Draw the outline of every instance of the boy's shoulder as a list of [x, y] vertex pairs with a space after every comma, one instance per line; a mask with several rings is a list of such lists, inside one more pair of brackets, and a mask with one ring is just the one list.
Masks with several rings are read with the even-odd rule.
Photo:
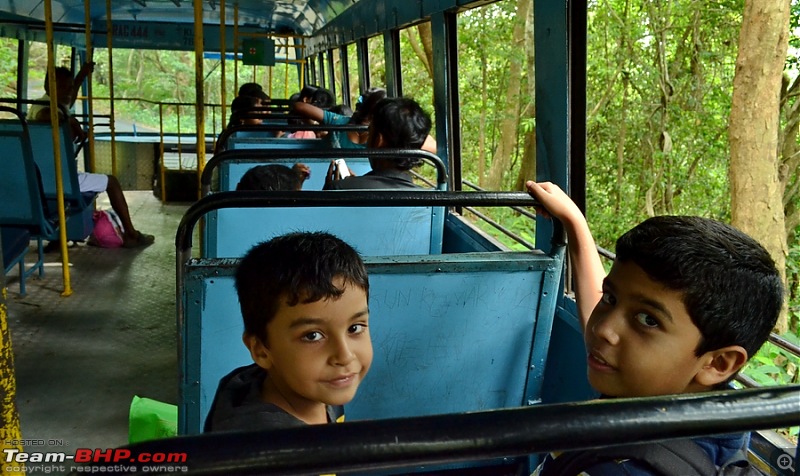
[[571, 475], [604, 476], [654, 476], [680, 474], [685, 475], [760, 475], [760, 472], [747, 462], [746, 449], [749, 433], [699, 438], [619, 446], [592, 450], [564, 453], [554, 458], [549, 455], [532, 475], [536, 476]]
[[221, 379], [206, 420], [204, 431], [245, 430], [259, 430], [285, 428], [299, 426], [304, 426], [304, 423], [274, 404], [264, 402], [261, 398], [261, 387], [267, 372], [254, 363], [247, 366], [237, 368]]

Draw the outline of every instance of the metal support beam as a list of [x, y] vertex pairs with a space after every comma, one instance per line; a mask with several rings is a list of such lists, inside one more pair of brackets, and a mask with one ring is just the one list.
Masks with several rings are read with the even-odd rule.
[[[565, 190], [569, 190], [569, 172], [567, 162], [570, 143], [568, 110], [570, 105], [569, 62], [569, 52], [570, 40], [568, 28], [569, 16], [569, 2], [554, 2], [547, 0], [535, 0], [534, 5], [534, 39], [536, 78], [535, 91], [536, 116], [537, 162], [536, 181], [548, 180], [557, 184]], [[537, 218], [536, 235], [536, 247], [547, 252], [551, 246], [549, 239], [552, 233], [550, 220]]]
[[398, 97], [403, 95], [400, 52], [400, 45], [399, 30], [389, 30], [383, 34], [384, 42], [384, 47], [386, 74], [385, 72], [387, 93], [390, 97]]
[[359, 84], [359, 92], [362, 94], [371, 87], [368, 40], [365, 37], [356, 41], [358, 62]]
[[457, 21], [455, 13], [444, 12], [431, 15], [431, 25], [434, 62], [433, 66], [434, 76], [434, 104], [436, 116], [435, 132], [437, 143], [437, 153], [448, 165], [448, 172], [450, 179], [449, 190], [461, 190], [461, 160], [459, 118], [459, 100], [457, 76]]

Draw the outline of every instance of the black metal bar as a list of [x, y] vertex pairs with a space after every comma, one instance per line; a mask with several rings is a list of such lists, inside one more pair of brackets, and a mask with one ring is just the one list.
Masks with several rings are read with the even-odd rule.
[[[528, 210], [512, 207], [512, 209], [525, 216], [532, 219], [536, 219], [536, 214], [528, 211]], [[477, 191], [486, 191], [486, 190], [474, 183], [467, 180], [462, 180], [462, 183]]]
[[132, 455], [182, 453], [186, 455], [186, 465], [193, 474], [210, 475], [279, 474], [283, 475], [314, 474], [360, 470], [381, 470], [411, 466], [458, 462], [625, 444], [800, 425], [800, 385], [764, 389], [701, 393], [633, 399], [610, 399], [568, 404], [547, 405], [459, 414], [353, 422], [331, 425], [317, 425], [274, 431], [211, 434], [155, 440], [129, 446]]
[[522, 192], [453, 192], [401, 190], [381, 191], [367, 190], [341, 191], [247, 192], [241, 191], [216, 193], [202, 198], [190, 206], [180, 222], [176, 235], [176, 247], [179, 252], [191, 249], [193, 228], [199, 219], [208, 212], [223, 208], [290, 207], [402, 206], [442, 206], [446, 207], [469, 206], [534, 206], [538, 204], [529, 194]]
[[429, 152], [417, 149], [331, 149], [318, 150], [300, 149], [291, 150], [285, 149], [240, 149], [224, 151], [214, 155], [207, 163], [201, 175], [201, 187], [208, 187], [211, 182], [213, 170], [223, 162], [234, 160], [242, 162], [262, 162], [266, 159], [297, 159], [320, 158], [324, 159], [349, 158], [382, 158], [387, 159], [410, 158], [419, 158], [432, 164], [437, 168], [437, 184], [444, 185], [447, 181], [447, 174], [443, 161], [436, 155]]

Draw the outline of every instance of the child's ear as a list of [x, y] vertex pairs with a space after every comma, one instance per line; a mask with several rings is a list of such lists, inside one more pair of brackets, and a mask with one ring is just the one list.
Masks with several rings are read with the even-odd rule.
[[256, 336], [244, 333], [242, 337], [243, 343], [248, 349], [254, 362], [260, 367], [266, 370], [270, 369], [272, 365], [271, 355], [269, 351], [262, 341]]
[[713, 387], [727, 380], [744, 366], [748, 359], [747, 351], [743, 347], [734, 345], [708, 352], [701, 359], [706, 362], [694, 378], [696, 382], [706, 387]]

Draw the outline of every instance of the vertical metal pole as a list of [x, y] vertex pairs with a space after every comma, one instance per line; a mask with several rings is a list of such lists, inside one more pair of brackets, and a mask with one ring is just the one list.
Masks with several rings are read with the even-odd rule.
[[226, 124], [227, 95], [226, 92], [226, 35], [225, 0], [220, 0], [220, 49], [221, 61], [220, 65], [221, 77], [221, 122], [223, 129]]
[[365, 37], [356, 41], [356, 46], [357, 50], [359, 81], [359, 92], [362, 94], [371, 87], [368, 41]]
[[204, 48], [203, 41], [203, 3], [199, 1], [194, 1], [194, 35], [195, 57], [195, 76], [196, 98], [195, 110], [196, 118], [196, 131], [197, 137], [196, 142], [198, 187], [197, 192], [200, 199], [200, 177], [205, 164], [205, 131], [204, 98], [203, 52]]
[[319, 79], [319, 83], [322, 88], [327, 88], [327, 84], [325, 74], [325, 60], [324, 53], [320, 52], [317, 57], [317, 63]]
[[166, 174], [164, 156], [165, 149], [164, 140], [164, 124], [163, 115], [164, 103], [159, 103], [159, 126], [160, 133], [159, 150], [160, 172], [160, 178], [161, 198], [162, 204], [166, 202], [166, 183], [165, 185]]
[[434, 105], [436, 113], [436, 122], [437, 154], [448, 164], [450, 181], [449, 188], [453, 190], [461, 190], [460, 139], [458, 116], [457, 49], [457, 23], [455, 13], [439, 13], [431, 16], [431, 26], [434, 57], [433, 69], [434, 73]]
[[57, 82], [55, 76], [55, 59], [51, 0], [45, 0], [45, 14], [48, 60], [48, 73], [50, 97], [50, 117], [52, 128], [52, 134], [54, 150], [54, 164], [56, 175], [56, 186], [59, 226], [59, 237], [61, 242], [62, 262], [62, 274], [64, 289], [61, 295], [65, 298], [73, 293], [71, 286], [67, 244], [65, 206], [63, 184], [63, 171], [61, 165], [60, 135], [61, 131], [58, 114], [59, 114], [57, 98]]
[[[10, 332], [8, 325], [6, 299], [7, 301], [7, 288], [5, 282], [4, 265], [2, 261], [2, 251], [0, 247], [0, 271], [2, 279], [0, 285], [0, 406], [3, 410], [0, 414], [0, 450], [4, 455], [6, 450], [15, 450], [19, 452], [23, 451], [22, 439], [19, 416], [16, 401], [16, 385], [14, 361], [14, 357]], [[26, 475], [24, 463], [14, 463], [11, 468], [6, 468], [4, 474], [16, 476]], [[19, 471], [9, 471], [15, 467], [19, 467]]]
[[347, 46], [344, 45], [339, 48], [340, 53], [339, 53], [341, 65], [342, 81], [342, 97], [343, 103], [349, 107], [352, 107], [350, 95], [349, 68]]
[[397, 97], [402, 96], [402, 82], [400, 50], [399, 30], [390, 30], [384, 33], [384, 52], [386, 60], [386, 82], [387, 94], [392, 97]]
[[[86, 170], [90, 172], [95, 172], [95, 156], [93, 112], [93, 103], [92, 80], [90, 79], [87, 82], [87, 103], [88, 123], [88, 136], [87, 147], [83, 153], [88, 155], [88, 160], [84, 162]], [[92, 38], [90, 2], [85, 2], [85, 38], [86, 46], [85, 61], [93, 61], [93, 45]], [[90, 75], [86, 77], [91, 79]]]
[[[19, 100], [28, 99], [27, 89], [28, 83], [28, 75], [29, 53], [30, 51], [29, 42], [23, 39], [18, 39], [17, 66], [16, 96]], [[17, 109], [24, 113], [27, 112], [28, 104], [17, 103]]]
[[[568, 30], [569, 18], [568, 11], [570, 2], [554, 2], [538, 0], [534, 2], [534, 41], [536, 78], [535, 85], [537, 156], [537, 180], [549, 180], [568, 191], [569, 111], [569, 39]], [[537, 218], [536, 235], [536, 247], [549, 254], [551, 249], [552, 223], [548, 220]]]
[[234, 5], [234, 44], [233, 48], [234, 58], [234, 90], [238, 95], [238, 67], [239, 63], [238, 58], [238, 48], [239, 44], [238, 25], [238, 17], [239, 11], [238, 2], [235, 2]]
[[108, 61], [108, 75], [109, 85], [110, 107], [111, 156], [112, 168], [112, 175], [117, 176], [116, 150], [115, 135], [115, 116], [114, 91], [113, 52], [113, 32], [111, 6], [111, 0], [106, 0], [106, 18]]
[[329, 83], [329, 88], [335, 99], [336, 95], [336, 88], [335, 73], [334, 60], [333, 58], [335, 49], [329, 49], [327, 56], [327, 64]]

